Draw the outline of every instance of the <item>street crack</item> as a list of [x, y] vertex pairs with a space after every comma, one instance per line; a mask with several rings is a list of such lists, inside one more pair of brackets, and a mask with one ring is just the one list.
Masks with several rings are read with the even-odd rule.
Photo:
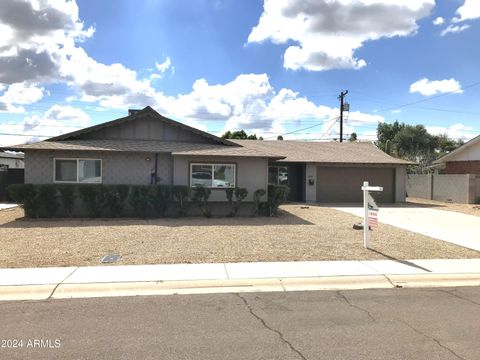
[[237, 293], [233, 294], [237, 296], [243, 301], [243, 302], [252, 316], [260, 322], [263, 326], [263, 327], [272, 332], [273, 332], [278, 335], [281, 341], [289, 347], [291, 351], [297, 354], [301, 359], [306, 360], [308, 359], [297, 349], [293, 346], [291, 342], [288, 341], [280, 331], [268, 325], [264, 319], [254, 312], [252, 308], [246, 299], [241, 294]]
[[466, 301], [475, 305], [480, 305], [480, 303], [474, 301], [470, 299], [463, 297], [459, 295], [455, 292], [455, 288], [454, 290], [445, 290], [439, 289], [439, 291], [443, 292], [460, 299]]
[[374, 316], [367, 310], [361, 307], [350, 302], [348, 298], [340, 291], [336, 291], [337, 295], [342, 299], [350, 306], [359, 310], [368, 315], [369, 318], [374, 322], [376, 322], [376, 320]]
[[400, 319], [396, 318], [396, 320], [402, 323], [418, 334], [423, 336], [428, 339], [429, 339], [437, 344], [438, 346], [447, 351], [457, 358], [462, 360], [466, 360], [466, 359], [457, 354], [455, 351], [443, 344], [439, 340], [432, 336], [425, 333], [414, 327], [405, 321]]

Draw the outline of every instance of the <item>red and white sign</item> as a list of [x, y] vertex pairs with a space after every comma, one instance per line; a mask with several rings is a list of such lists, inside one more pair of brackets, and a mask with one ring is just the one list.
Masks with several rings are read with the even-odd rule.
[[370, 227], [377, 227], [378, 225], [378, 212], [376, 211], [369, 211], [368, 222]]

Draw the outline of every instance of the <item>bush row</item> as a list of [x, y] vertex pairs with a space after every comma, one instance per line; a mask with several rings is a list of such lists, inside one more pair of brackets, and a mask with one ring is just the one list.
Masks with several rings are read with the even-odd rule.
[[[144, 218], [149, 217], [163, 217], [170, 215], [177, 217], [186, 216], [191, 205], [196, 206], [204, 216], [210, 217], [212, 213], [209, 201], [212, 189], [201, 187], [190, 188], [186, 186], [174, 185], [114, 185], [92, 184], [16, 184], [8, 187], [9, 196], [15, 202], [23, 204], [26, 217], [37, 218], [62, 216], [71, 217], [78, 206], [89, 217], [113, 217], [132, 216]], [[266, 193], [264, 189], [255, 190], [252, 214], [255, 216], [260, 215], [277, 216], [279, 205], [285, 201], [288, 193], [288, 187], [269, 185], [268, 190], [268, 198], [264, 199]], [[243, 200], [248, 196], [248, 191], [243, 188], [230, 188], [225, 190], [226, 198], [231, 210], [225, 216], [236, 216]]]

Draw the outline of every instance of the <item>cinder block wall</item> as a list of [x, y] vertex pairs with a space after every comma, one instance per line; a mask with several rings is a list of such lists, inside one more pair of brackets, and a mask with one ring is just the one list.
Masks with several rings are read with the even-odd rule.
[[449, 201], [457, 203], [465, 203], [469, 204], [474, 203], [480, 198], [480, 176], [469, 174], [464, 174], [432, 175], [433, 174], [421, 175], [409, 174], [407, 180], [407, 193], [409, 197], [415, 197], [433, 200], [444, 201]]
[[407, 186], [406, 191], [408, 197], [415, 197], [419, 198], [432, 199], [432, 174], [423, 175], [411, 174], [407, 174]]
[[450, 201], [458, 203], [470, 203], [469, 198], [470, 191], [469, 184], [469, 176], [464, 174], [460, 175], [433, 175], [433, 187], [432, 196], [433, 200], [444, 201]]

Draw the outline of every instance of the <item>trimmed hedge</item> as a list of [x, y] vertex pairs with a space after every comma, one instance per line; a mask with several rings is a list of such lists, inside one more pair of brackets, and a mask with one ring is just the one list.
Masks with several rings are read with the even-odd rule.
[[278, 209], [280, 205], [286, 201], [289, 191], [288, 186], [280, 185], [268, 185], [268, 199], [267, 197], [268, 214], [270, 216], [278, 216]]
[[[25, 216], [31, 218], [60, 216], [65, 217], [86, 215], [92, 217], [112, 217], [131, 216], [144, 218], [149, 217], [163, 217], [169, 214], [175, 216], [186, 216], [190, 205], [193, 201], [198, 205], [202, 214], [208, 218], [212, 215], [209, 200], [211, 192], [209, 188], [198, 187], [192, 189], [186, 186], [174, 185], [115, 185], [93, 184], [14, 184], [7, 188], [8, 194], [13, 201], [21, 204], [25, 211]], [[254, 203], [253, 216], [262, 215], [273, 216], [277, 215], [279, 205], [285, 201], [288, 193], [288, 188], [284, 186], [275, 186], [271, 185], [268, 189], [267, 201], [262, 199], [266, 192], [261, 188], [254, 193]], [[226, 189], [227, 200], [231, 207], [231, 212], [225, 216], [235, 216], [239, 210], [241, 203], [248, 195], [248, 190], [241, 188]]]

